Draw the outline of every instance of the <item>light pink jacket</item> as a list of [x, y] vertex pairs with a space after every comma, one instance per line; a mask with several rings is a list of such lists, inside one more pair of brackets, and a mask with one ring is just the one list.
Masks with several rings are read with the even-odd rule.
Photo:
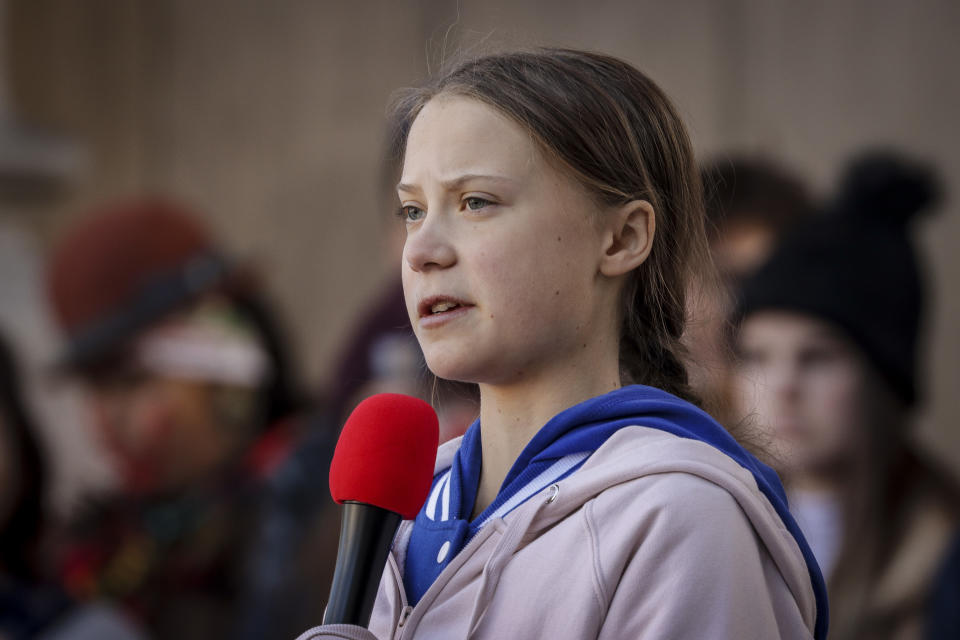
[[[414, 608], [408, 605], [402, 582], [402, 567], [412, 522], [402, 522], [382, 579], [369, 630], [349, 625], [324, 625], [305, 632], [297, 640], [349, 639], [353, 640], [564, 639], [811, 639], [817, 612], [810, 577], [800, 549], [748, 471], [710, 445], [639, 426], [621, 429], [596, 451], [578, 471], [525, 502], [514, 511], [487, 524], [448, 565]], [[459, 440], [441, 446], [436, 471], [449, 467]]]

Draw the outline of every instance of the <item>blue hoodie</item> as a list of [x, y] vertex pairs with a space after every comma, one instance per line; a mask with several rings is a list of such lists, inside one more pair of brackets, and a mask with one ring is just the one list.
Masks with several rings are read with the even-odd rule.
[[816, 599], [817, 611], [815, 638], [825, 639], [828, 621], [826, 587], [820, 570], [810, 548], [789, 511], [784, 490], [775, 472], [746, 451], [728, 432], [706, 413], [690, 403], [658, 389], [640, 385], [631, 385], [588, 400], [563, 411], [547, 422], [528, 443], [509, 471], [495, 500], [476, 518], [470, 519], [477, 493], [481, 469], [480, 422], [474, 422], [464, 436], [450, 469], [435, 476], [429, 499], [415, 520], [406, 554], [403, 580], [409, 601], [414, 605], [452, 559], [491, 518], [504, 516], [541, 489], [575, 472], [596, 449], [621, 428], [638, 425], [707, 443], [730, 457], [752, 474], [760, 490], [770, 502], [796, 541], [806, 561]]

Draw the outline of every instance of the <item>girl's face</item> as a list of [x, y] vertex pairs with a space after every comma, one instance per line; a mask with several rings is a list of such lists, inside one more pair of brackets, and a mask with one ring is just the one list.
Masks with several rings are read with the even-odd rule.
[[866, 364], [854, 346], [829, 324], [810, 316], [790, 312], [766, 311], [752, 314], [742, 324], [738, 341], [740, 374], [737, 378], [740, 415], [754, 413], [760, 426], [769, 431], [782, 456], [786, 471], [804, 473], [836, 470], [849, 462], [859, 446], [865, 417], [863, 410], [867, 380]]
[[602, 250], [598, 208], [579, 185], [546, 161], [527, 131], [484, 103], [469, 98], [441, 96], [430, 101], [416, 118], [409, 135], [398, 193], [408, 232], [401, 265], [407, 309], [431, 371], [443, 378], [503, 385], [550, 371], [576, 375], [577, 356], [605, 341], [615, 340], [615, 291], [598, 271]]

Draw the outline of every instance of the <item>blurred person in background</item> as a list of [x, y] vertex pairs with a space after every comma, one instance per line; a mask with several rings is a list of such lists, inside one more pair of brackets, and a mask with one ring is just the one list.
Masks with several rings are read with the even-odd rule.
[[23, 400], [13, 354], [4, 339], [0, 336], [0, 640], [25, 640], [29, 638], [72, 640], [107, 638], [114, 640], [136, 640], [143, 637], [129, 621], [108, 606], [76, 606], [61, 587], [49, 578], [42, 551], [48, 525], [44, 508], [48, 473], [45, 459], [35, 435], [36, 430]]
[[911, 238], [912, 220], [934, 206], [938, 189], [929, 169], [892, 153], [876, 152], [859, 157], [847, 170], [838, 195], [826, 212], [789, 232], [767, 262], [744, 284], [738, 310], [739, 402], [742, 413], [754, 411], [759, 426], [767, 430], [780, 458], [780, 468], [793, 512], [828, 579], [831, 611], [831, 639], [909, 639], [922, 637], [934, 582], [959, 523], [960, 498], [955, 481], [922, 455], [910, 441], [909, 421], [923, 390], [917, 360], [925, 307], [924, 275]]
[[751, 274], [769, 255], [780, 236], [793, 225], [809, 217], [813, 210], [812, 200], [804, 183], [799, 177], [773, 159], [755, 155], [720, 156], [702, 164], [701, 177], [704, 184], [708, 239], [712, 256], [717, 269], [717, 281], [707, 281], [690, 293], [691, 318], [684, 336], [688, 352], [688, 367], [693, 385], [723, 424], [731, 426], [742, 418], [731, 411], [731, 380], [734, 354], [730, 348], [732, 303], [744, 278]]
[[[226, 259], [193, 214], [168, 201], [144, 199], [105, 207], [80, 218], [65, 234], [51, 257], [48, 275], [49, 293], [56, 316], [68, 339], [59, 367], [84, 382], [94, 405], [99, 439], [108, 450], [121, 482], [115, 494], [94, 499], [73, 527], [62, 560], [64, 585], [75, 598], [116, 600], [146, 624], [155, 638], [286, 638], [306, 609], [315, 610], [325, 598], [333, 551], [306, 561], [299, 556], [313, 527], [335, 540], [337, 527], [326, 493], [326, 470], [336, 433], [324, 419], [310, 414], [288, 359], [278, 326], [249, 271]], [[321, 591], [299, 584], [301, 567], [319, 567]]]

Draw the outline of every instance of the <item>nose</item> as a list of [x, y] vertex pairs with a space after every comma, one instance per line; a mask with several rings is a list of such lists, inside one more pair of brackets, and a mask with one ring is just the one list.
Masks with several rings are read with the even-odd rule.
[[457, 255], [448, 229], [444, 227], [442, 219], [438, 216], [429, 217], [416, 228], [409, 231], [404, 246], [403, 254], [405, 262], [412, 271], [419, 272], [448, 268], [454, 265], [457, 260]]
[[775, 397], [777, 401], [783, 404], [791, 404], [795, 402], [799, 396], [800, 386], [800, 371], [794, 362], [786, 361], [788, 362], [778, 362], [768, 373], [768, 378], [769, 392]]

